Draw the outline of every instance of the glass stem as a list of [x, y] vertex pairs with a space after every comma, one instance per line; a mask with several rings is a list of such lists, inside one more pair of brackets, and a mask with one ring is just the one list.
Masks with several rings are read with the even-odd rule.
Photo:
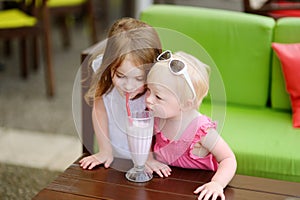
[[144, 165], [142, 166], [135, 166], [136, 171], [144, 171]]

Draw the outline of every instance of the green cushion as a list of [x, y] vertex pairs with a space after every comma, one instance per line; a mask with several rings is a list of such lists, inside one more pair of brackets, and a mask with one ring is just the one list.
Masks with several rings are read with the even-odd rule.
[[[237, 172], [239, 174], [254, 176], [277, 179], [300, 182], [300, 147], [299, 143], [300, 139], [300, 129], [293, 129], [291, 121], [291, 114], [288, 112], [282, 112], [266, 108], [256, 109], [244, 107], [231, 106], [227, 106], [226, 112], [226, 116], [223, 128], [221, 131], [221, 135], [229, 145], [235, 153], [238, 165]], [[210, 109], [209, 105], [204, 104], [200, 110], [208, 115], [210, 115]]]
[[0, 29], [15, 28], [31, 26], [33, 26], [37, 23], [37, 19], [28, 15], [21, 11], [17, 9], [11, 9], [7, 10], [4, 10], [0, 11]]
[[[271, 96], [271, 104], [273, 108], [282, 109], [286, 109], [290, 110], [291, 106], [289, 96], [286, 90], [286, 89], [280, 62], [275, 53], [273, 53], [272, 61], [272, 73]], [[274, 42], [283, 43], [299, 43], [300, 41], [300, 18], [282, 18], [280, 19], [279, 19], [276, 25], [274, 33]]]
[[[227, 101], [231, 103], [259, 106], [265, 106], [268, 98], [269, 83], [271, 44], [275, 22], [272, 18], [231, 11], [195, 7], [166, 5], [153, 5], [141, 13], [141, 19], [146, 22], [155, 27], [162, 27], [175, 30], [187, 35], [203, 46], [215, 62], [222, 76], [224, 82], [225, 88], [231, 88], [226, 90]], [[177, 40], [173, 40], [179, 47], [186, 45]], [[170, 48], [165, 45], [164, 48]]]
[[86, 2], [86, 0], [48, 0], [47, 3], [48, 6], [50, 7], [54, 7], [69, 6], [80, 5]]
[[[280, 111], [266, 107], [270, 86], [271, 63], [273, 34], [276, 22], [271, 18], [237, 12], [194, 7], [163, 5], [154, 5], [142, 12], [141, 19], [153, 26], [175, 30], [192, 38], [206, 50], [212, 58], [221, 73], [226, 90], [228, 106], [213, 105], [213, 112], [208, 104], [204, 103], [199, 110], [218, 122], [218, 130], [231, 147], [237, 157], [238, 165], [237, 173], [240, 174], [300, 182], [300, 129], [293, 129], [291, 121], [292, 117], [290, 112]], [[297, 19], [279, 19], [275, 34], [275, 41], [281, 38], [287, 41], [295, 42], [300, 39], [298, 30], [300, 26]], [[197, 55], [196, 49], [191, 44], [181, 40], [173, 35], [164, 35], [159, 32], [164, 48], [174, 50], [187, 49]], [[278, 81], [279, 85], [284, 83]]]

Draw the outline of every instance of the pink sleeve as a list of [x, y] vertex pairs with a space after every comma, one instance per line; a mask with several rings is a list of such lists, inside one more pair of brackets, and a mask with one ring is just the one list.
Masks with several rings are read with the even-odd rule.
[[199, 142], [203, 136], [204, 136], [208, 133], [208, 129], [212, 128], [216, 129], [217, 123], [215, 122], [213, 122], [207, 117], [205, 121], [207, 121], [203, 123], [203, 120], [200, 125], [197, 129], [195, 136], [192, 142], [192, 143], [189, 148], [189, 152], [190, 156], [192, 156], [193, 158], [194, 154], [192, 152], [193, 149], [195, 144]]

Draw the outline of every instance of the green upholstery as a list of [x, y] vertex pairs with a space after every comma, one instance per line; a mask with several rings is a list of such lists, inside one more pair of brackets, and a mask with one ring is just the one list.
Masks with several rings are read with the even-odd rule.
[[[236, 156], [238, 165], [237, 173], [239, 174], [277, 179], [300, 182], [300, 148], [299, 144], [300, 138], [300, 129], [293, 129], [291, 122], [291, 116], [290, 112], [277, 111], [267, 107], [254, 109], [252, 107], [242, 106], [234, 106], [230, 105], [226, 107], [226, 116], [224, 124], [218, 124], [222, 130], [218, 130], [227, 143], [229, 144]], [[213, 118], [211, 115], [211, 104], [204, 103], [200, 109], [201, 112]]]
[[245, 107], [229, 106], [227, 108], [226, 118], [221, 136], [226, 140], [233, 150], [236, 156], [238, 164], [238, 168], [237, 173], [247, 175], [271, 178], [287, 180], [300, 182], [300, 148], [299, 144], [300, 138], [300, 129], [294, 130], [291, 124], [291, 114], [288, 112], [277, 112], [269, 108], [253, 109]]
[[87, 0], [48, 0], [47, 3], [48, 6], [50, 7], [54, 7], [69, 6], [78, 5], [82, 4]]
[[[207, 51], [213, 60], [206, 63], [215, 63], [219, 70], [225, 85], [227, 100], [227, 105], [220, 109], [217, 107], [222, 107], [206, 100], [200, 108], [201, 112], [206, 114], [218, 122], [218, 130], [234, 151], [238, 164], [237, 173], [247, 175], [300, 182], [300, 129], [294, 129], [292, 125], [292, 118], [289, 100], [285, 88], [279, 61], [274, 56], [271, 46], [273, 41], [285, 43], [300, 42], [300, 18], [287, 18], [281, 19], [276, 22], [271, 18], [256, 15], [237, 12], [203, 8], [196, 8], [185, 6], [161, 5], [154, 5], [142, 12], [141, 19], [153, 26], [175, 30], [190, 37]], [[190, 44], [171, 35], [164, 35], [159, 32], [164, 49], [181, 50], [187, 50], [202, 59], [203, 55], [198, 56], [198, 49]], [[219, 111], [223, 112], [218, 116], [214, 116]], [[212, 111], [211, 108], [216, 108], [217, 112]], [[267, 104], [270, 99], [272, 105]], [[222, 120], [222, 114], [226, 117]]]
[[[289, 96], [286, 90], [286, 89], [280, 62], [275, 53], [273, 53], [272, 61], [272, 74], [271, 97], [271, 103], [273, 108], [282, 109], [286, 109], [290, 110], [291, 106]], [[300, 43], [300, 22], [299, 18], [283, 18], [279, 19], [274, 32], [274, 42], [283, 43]]]
[[12, 28], [16, 28], [30, 26], [34, 26], [37, 22], [36, 18], [26, 15], [25, 13], [17, 9], [10, 9], [8, 10], [4, 10], [0, 11], [0, 29]]
[[194, 39], [206, 49], [215, 62], [222, 76], [226, 88], [231, 88], [226, 91], [227, 101], [231, 103], [242, 104], [257, 106], [265, 106], [268, 98], [270, 65], [271, 44], [273, 33], [273, 28], [275, 24], [273, 19], [261, 16], [246, 15], [243, 13], [213, 9], [166, 5], [154, 5], [141, 14], [141, 19], [146, 22], [155, 27], [162, 27], [172, 29], [180, 32]]

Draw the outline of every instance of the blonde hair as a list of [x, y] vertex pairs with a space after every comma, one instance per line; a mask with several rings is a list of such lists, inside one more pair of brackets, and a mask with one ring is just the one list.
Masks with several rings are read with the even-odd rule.
[[[158, 84], [167, 88], [176, 95], [180, 103], [184, 105], [192, 99], [193, 99], [193, 94], [188, 84], [183, 75], [174, 75], [169, 69], [169, 61], [159, 61], [153, 66], [148, 75], [147, 79], [147, 83], [151, 83]], [[182, 51], [179, 51], [172, 55], [172, 59], [177, 59], [182, 61], [186, 64], [188, 73], [191, 79], [191, 81], [195, 90], [196, 96], [192, 106], [198, 108], [202, 102], [203, 98], [207, 95], [209, 88], [209, 78], [210, 70], [209, 66], [203, 63], [195, 57]]]
[[98, 55], [103, 53], [103, 59], [100, 67], [93, 76], [90, 88], [85, 95], [86, 102], [90, 103], [99, 97], [111, 91], [113, 87], [112, 76], [127, 56], [131, 56], [135, 65], [144, 70], [146, 76], [152, 66], [156, 58], [161, 52], [161, 44], [157, 33], [153, 27], [137, 19], [131, 18], [121, 18], [114, 23], [109, 31], [105, 49], [94, 53], [90, 59], [89, 64], [90, 66], [92, 62]]

